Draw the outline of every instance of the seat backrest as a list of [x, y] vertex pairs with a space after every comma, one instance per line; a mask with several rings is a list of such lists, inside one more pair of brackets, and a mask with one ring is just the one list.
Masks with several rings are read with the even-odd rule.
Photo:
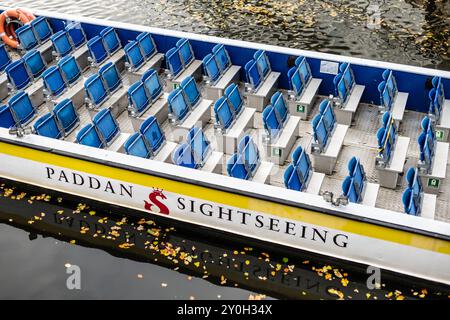
[[383, 106], [386, 110], [390, 110], [392, 103], [391, 95], [390, 95], [385, 81], [382, 81], [378, 86], [378, 90], [380, 94], [380, 98], [381, 106]]
[[143, 75], [141, 80], [144, 84], [149, 94], [152, 101], [156, 101], [163, 93], [163, 87], [157, 72], [153, 69], [148, 69]]
[[105, 44], [105, 46], [110, 55], [112, 55], [116, 52], [121, 48], [121, 43], [119, 38], [115, 29], [111, 27], [108, 27], [100, 31], [100, 35], [103, 39]]
[[157, 120], [154, 116], [150, 116], [141, 124], [139, 130], [146, 140], [149, 145], [149, 149], [154, 153], [160, 148], [165, 140], [164, 134], [159, 125]]
[[135, 71], [139, 69], [144, 63], [145, 62], [145, 58], [137, 41], [131, 41], [126, 45], [124, 49], [126, 56], [128, 62], [132, 70]]
[[413, 200], [416, 205], [416, 207], [420, 207], [421, 198], [422, 192], [423, 194], [423, 189], [420, 177], [417, 168], [411, 167], [407, 172], [405, 176], [405, 179], [407, 183], [407, 189], [408, 187], [411, 191], [411, 195], [413, 198]]
[[188, 143], [184, 143], [180, 145], [179, 145], [175, 150], [172, 157], [173, 163], [177, 165], [189, 168], [197, 168], [198, 165], [195, 161], [190, 145]]
[[260, 72], [255, 61], [254, 60], [250, 60], [244, 67], [246, 74], [248, 83], [252, 86], [253, 90], [257, 90], [262, 82], [262, 78], [261, 77]]
[[18, 124], [25, 125], [35, 117], [36, 113], [35, 109], [27, 93], [22, 91], [17, 92], [8, 102], [10, 108], [14, 118]]
[[77, 134], [76, 139], [77, 143], [84, 145], [93, 147], [98, 148], [103, 148], [105, 144], [104, 143], [98, 132], [96, 127], [92, 124], [88, 124], [82, 128]]
[[79, 125], [80, 120], [72, 101], [69, 99], [65, 99], [60, 102], [53, 108], [53, 112], [58, 121], [61, 125], [62, 129], [66, 135], [68, 134]]
[[56, 139], [59, 139], [63, 137], [63, 134], [58, 124], [56, 117], [52, 113], [48, 113], [38, 118], [34, 124], [34, 129], [36, 133], [38, 135]]
[[342, 75], [337, 83], [337, 88], [336, 88], [338, 96], [340, 99], [343, 104], [346, 101], [349, 94], [348, 88], [346, 84], [345, 78]]
[[300, 57], [296, 59], [296, 65], [298, 69], [301, 80], [302, 81], [304, 86], [306, 86], [308, 82], [312, 77], [312, 75], [310, 67], [305, 57]]
[[222, 72], [222, 73], [226, 70], [231, 66], [231, 60], [229, 55], [228, 52], [223, 44], [218, 44], [213, 47], [212, 51], [216, 58], [219, 67]]
[[225, 95], [228, 99], [230, 106], [233, 108], [236, 115], [239, 115], [240, 113], [243, 109], [244, 101], [239, 91], [239, 88], [237, 84], [233, 83], [232, 83], [225, 89], [224, 93]]
[[292, 91], [294, 91], [295, 95], [298, 96], [303, 92], [303, 82], [302, 82], [298, 68], [294, 67], [290, 69], [289, 68], [288, 74], [289, 86]]
[[297, 171], [292, 163], [291, 163], [286, 169], [283, 176], [284, 183], [286, 188], [293, 190], [302, 191], [303, 187], [298, 175]]
[[201, 96], [201, 94], [197, 86], [195, 79], [191, 76], [189, 76], [182, 80], [181, 85], [181, 87], [183, 91], [186, 96], [189, 103], [191, 107], [195, 107], [200, 100]]
[[258, 68], [260, 73], [261, 77], [264, 78], [270, 73], [271, 69], [270, 63], [265, 51], [261, 49], [257, 51], [256, 51], [253, 57], [256, 62]]
[[81, 77], [82, 73], [80, 68], [74, 56], [68, 55], [70, 56], [66, 56], [59, 61], [58, 64], [63, 75], [68, 84], [71, 85], [78, 81]]
[[319, 107], [320, 112], [323, 116], [323, 120], [328, 133], [331, 133], [334, 128], [336, 121], [335, 116], [332, 105], [330, 101], [331, 100], [325, 99], [327, 100], [322, 101]]
[[108, 91], [111, 93], [115, 92], [118, 88], [120, 88], [122, 84], [122, 80], [120, 74], [117, 69], [116, 65], [112, 62], [108, 62], [102, 66], [99, 70], [99, 73], [104, 82], [107, 86]]
[[264, 127], [271, 138], [276, 137], [280, 131], [282, 125], [279, 121], [276, 111], [272, 105], [268, 105], [263, 111], [262, 116]]
[[101, 110], [94, 116], [93, 121], [94, 125], [98, 128], [99, 132], [104, 139], [107, 144], [111, 143], [120, 133], [120, 129], [115, 119], [112, 114], [110, 109], [105, 108]]
[[423, 132], [422, 131], [418, 138], [418, 141], [420, 153], [420, 160], [424, 162], [429, 166], [431, 165], [432, 161], [432, 147], [430, 144], [429, 139], [427, 139], [427, 133]]
[[417, 215], [418, 213], [418, 209], [415, 204], [414, 199], [413, 201], [412, 191], [410, 188], [406, 188], [402, 195], [402, 201], [404, 208], [405, 213], [412, 215]]
[[188, 39], [181, 39], [177, 41], [176, 45], [179, 49], [182, 60], [185, 67], [189, 64], [195, 59], [192, 47]]
[[103, 40], [100, 36], [95, 36], [87, 42], [87, 44], [92, 60], [95, 65], [99, 65], [100, 64], [106, 60], [108, 56], [108, 53]]
[[148, 158], [152, 155], [146, 144], [144, 138], [139, 132], [135, 132], [128, 138], [124, 144], [124, 148], [126, 153], [129, 155], [131, 155], [143, 158]]
[[239, 143], [238, 148], [239, 152], [242, 156], [245, 165], [248, 171], [253, 175], [260, 161], [260, 158], [258, 149], [252, 138], [248, 135], [247, 135], [243, 137]]
[[[347, 90], [348, 91], [350, 91], [354, 85], [355, 83], [355, 81], [352, 69], [351, 68], [350, 64], [345, 63], [341, 65], [341, 66], [343, 70], [341, 70], [342, 74]], [[345, 69], [344, 67], [345, 65]]]
[[[293, 156], [294, 159], [293, 164], [294, 165], [297, 172], [298, 177], [303, 186], [306, 187], [312, 168], [310, 159], [305, 149], [300, 149], [302, 151], [297, 155]], [[300, 147], [295, 151], [299, 150]]]
[[349, 162], [348, 165], [349, 176], [353, 178], [354, 178], [355, 187], [357, 190], [359, 194], [361, 194], [363, 190], [364, 186], [364, 182], [366, 181], [366, 175], [363, 167], [361, 163], [360, 162], [359, 158], [355, 157], [352, 157]]
[[36, 79], [40, 77], [45, 70], [47, 66], [40, 52], [35, 49], [31, 49], [33, 50], [28, 51], [22, 58], [26, 65], [28, 69], [31, 73], [34, 79]]
[[144, 33], [139, 34], [136, 38], [142, 50], [142, 52], [146, 58], [146, 59], [150, 59], [157, 51], [155, 43], [150, 33], [146, 32], [142, 32]]
[[227, 162], [227, 172], [229, 176], [237, 178], [246, 180], [250, 178], [250, 174], [245, 165], [244, 162], [242, 155], [238, 154], [234, 154]]
[[169, 69], [170, 73], [175, 77], [176, 76], [184, 69], [179, 49], [175, 47], [168, 50], [165, 56], [166, 58], [167, 69]]
[[384, 75], [385, 77], [387, 73], [387, 75], [386, 79], [384, 79], [386, 83], [386, 86], [392, 99], [394, 98], [398, 91], [395, 77], [392, 71], [390, 70], [385, 70]]
[[148, 107], [149, 107], [151, 101], [146, 89], [145, 88], [144, 84], [139, 81], [130, 86], [127, 92], [130, 103], [138, 113], [140, 113]]
[[184, 119], [188, 113], [189, 112], [189, 108], [188, 103], [185, 98], [183, 92], [180, 88], [177, 88], [170, 93], [168, 97], [169, 108], [169, 112], [173, 114], [178, 121], [180, 121]]
[[0, 127], [9, 129], [10, 128], [15, 126], [15, 121], [9, 105], [2, 105], [4, 106], [0, 106]]
[[34, 31], [35, 35], [41, 43], [42, 43], [49, 39], [51, 36], [53, 32], [51, 27], [46, 17], [41, 16], [34, 19], [30, 23]]
[[360, 201], [360, 197], [354, 183], [354, 178], [347, 176], [344, 180], [342, 184], [342, 190], [344, 195], [347, 196], [349, 201], [355, 203], [361, 202]]
[[231, 125], [233, 123], [234, 117], [234, 110], [232, 110], [228, 102], [228, 99], [224, 96], [223, 96], [217, 100], [214, 105], [214, 108], [216, 119], [218, 123], [224, 129], [228, 129]]
[[58, 56], [63, 57], [71, 53], [72, 53], [73, 49], [72, 45], [68, 36], [67, 32], [61, 30], [51, 36], [51, 42], [52, 40], [54, 50]]
[[31, 82], [30, 74], [23, 59], [19, 59], [9, 64], [5, 69], [8, 79], [10, 83], [15, 89], [19, 90], [24, 88], [28, 86]]
[[326, 147], [328, 140], [328, 130], [327, 132], [323, 119], [323, 115], [319, 114], [314, 117], [312, 122], [313, 126], [314, 138], [315, 140], [319, 145], [322, 150]]
[[42, 75], [44, 86], [50, 95], [55, 97], [60, 95], [66, 88], [66, 84], [60, 69], [58, 66], [50, 66], [50, 67], [46, 69]]
[[221, 74], [216, 58], [213, 54], [207, 54], [202, 61], [203, 63], [203, 67], [205, 75], [209, 78], [210, 82], [214, 83], [214, 82], [220, 78]]
[[25, 24], [17, 29], [15, 32], [21, 48], [25, 50], [29, 50], [35, 48], [39, 43], [39, 42], [33, 29], [30, 24]]
[[272, 95], [271, 99], [271, 103], [278, 114], [280, 123], [282, 125], [286, 122], [289, 112], [286, 103], [282, 94], [281, 91], [278, 91]]
[[99, 74], [93, 74], [85, 81], [84, 85], [87, 97], [94, 106], [98, 106], [102, 104], [108, 97], [108, 93], [106, 85], [102, 78]]
[[191, 147], [192, 152], [194, 157], [195, 163], [199, 164], [199, 165], [205, 162], [208, 154], [210, 150], [210, 143], [207, 139], [202, 129], [197, 127], [193, 127], [188, 133], [188, 137], [187, 141]]
[[87, 39], [84, 31], [80, 23], [78, 22], [70, 22], [65, 28], [65, 30], [69, 36], [71, 40], [73, 45], [75, 48], [79, 48], [85, 44]]
[[5, 45], [4, 44], [0, 44], [0, 73], [4, 71], [5, 69], [11, 62], [12, 61], [8, 52]]

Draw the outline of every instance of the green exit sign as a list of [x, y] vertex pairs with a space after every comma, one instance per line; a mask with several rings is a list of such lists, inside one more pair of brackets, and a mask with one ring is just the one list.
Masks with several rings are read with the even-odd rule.
[[173, 89], [177, 89], [178, 88], [178, 84], [176, 83], [173, 84]]
[[445, 134], [443, 130], [436, 130], [436, 136], [437, 140], [442, 141], [445, 139]]
[[296, 110], [297, 108], [297, 112], [302, 113], [306, 112], [305, 111], [305, 106], [301, 105], [297, 105]]
[[273, 148], [272, 152], [273, 156], [281, 157], [282, 153], [282, 150], [279, 148]]
[[429, 178], [427, 183], [428, 187], [438, 189], [440, 184], [440, 179], [433, 178]]

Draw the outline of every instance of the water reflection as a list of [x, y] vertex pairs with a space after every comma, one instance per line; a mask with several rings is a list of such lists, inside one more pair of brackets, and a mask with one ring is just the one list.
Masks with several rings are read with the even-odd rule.
[[[98, 210], [95, 206], [64, 199], [57, 194], [42, 193], [44, 190], [30, 190], [25, 186], [11, 187], [10, 181], [0, 187], [0, 220], [14, 228], [0, 224], [2, 238], [0, 268], [5, 271], [0, 276], [0, 298], [24, 297], [29, 298], [68, 297], [93, 298], [103, 297], [126, 298], [233, 298], [351, 299], [435, 299], [446, 298], [450, 293], [448, 288], [417, 283], [411, 287], [395, 276], [383, 276], [380, 290], [368, 290], [366, 286], [367, 275], [354, 265], [344, 267], [337, 262], [330, 262], [311, 255], [283, 254], [278, 251], [266, 250], [257, 246], [243, 245], [223, 239], [220, 243], [213, 239], [198, 238], [198, 231], [192, 234], [148, 219], [134, 218], [124, 218], [122, 210], [111, 208]], [[62, 266], [67, 263], [79, 265], [85, 278], [81, 292], [71, 292], [64, 287], [66, 275]], [[15, 228], [29, 232], [29, 241], [24, 240], [24, 234]]]

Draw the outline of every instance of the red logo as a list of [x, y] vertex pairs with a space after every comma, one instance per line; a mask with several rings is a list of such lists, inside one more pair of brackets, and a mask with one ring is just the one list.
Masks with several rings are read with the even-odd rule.
[[[149, 194], [149, 198], [150, 202], [148, 202], [144, 200], [145, 205], [145, 209], [150, 211], [168, 215], [169, 214], [169, 210], [167, 206], [165, 205], [159, 200], [157, 198], [163, 199], [167, 199], [167, 198], [164, 194], [162, 189], [153, 188], [155, 189]], [[155, 211], [153, 207], [157, 207], [159, 210], [159, 212]]]

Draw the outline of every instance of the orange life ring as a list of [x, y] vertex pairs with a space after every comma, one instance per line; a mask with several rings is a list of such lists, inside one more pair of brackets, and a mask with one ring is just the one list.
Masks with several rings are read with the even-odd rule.
[[13, 27], [9, 23], [9, 19], [17, 20], [24, 24], [30, 23], [36, 17], [32, 14], [22, 9], [9, 9], [5, 11], [0, 15], [0, 35], [2, 40], [8, 45], [13, 48], [17, 48], [19, 44]]

